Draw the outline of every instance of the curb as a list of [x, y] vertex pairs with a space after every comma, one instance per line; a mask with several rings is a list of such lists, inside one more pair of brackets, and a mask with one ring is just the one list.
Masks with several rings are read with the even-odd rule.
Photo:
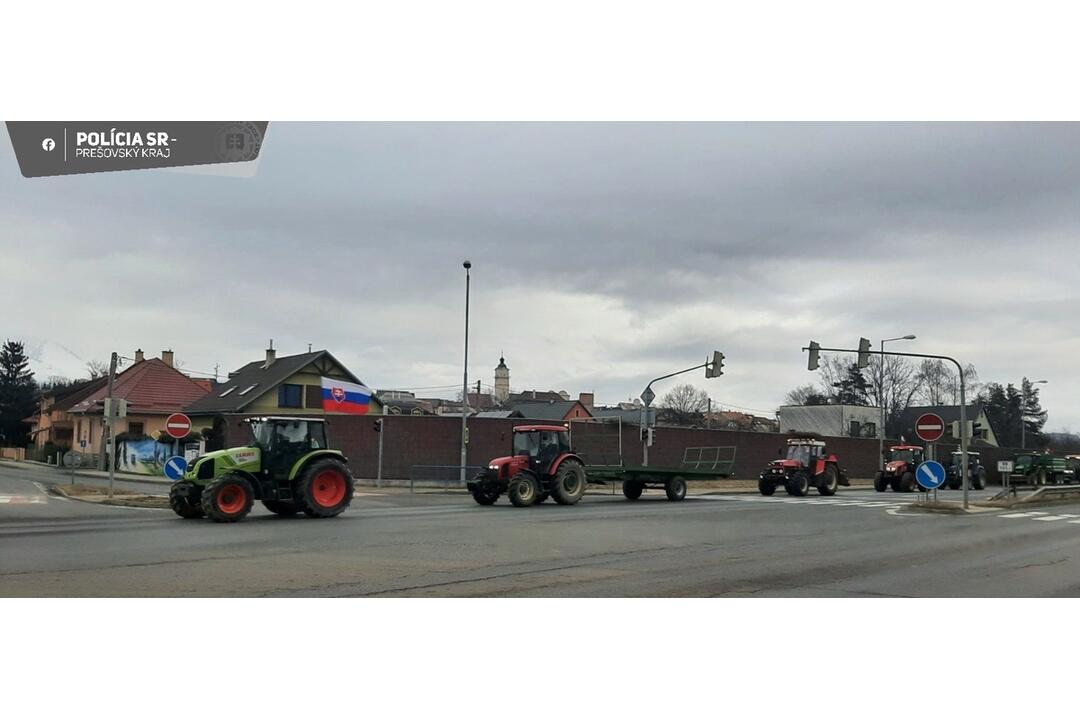
[[149, 509], [169, 509], [166, 495], [154, 496], [142, 496], [146, 497], [166, 498], [166, 504], [152, 504], [146, 501], [142, 501], [115, 496], [112, 500], [107, 499], [99, 500], [90, 500], [82, 496], [71, 494], [64, 489], [62, 485], [51, 484], [46, 486], [50, 492], [69, 500], [81, 502], [93, 505], [101, 505], [127, 507], [133, 507]]

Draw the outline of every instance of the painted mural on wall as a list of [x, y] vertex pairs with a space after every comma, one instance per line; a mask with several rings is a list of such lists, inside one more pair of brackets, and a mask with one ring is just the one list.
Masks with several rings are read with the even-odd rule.
[[118, 463], [116, 467], [117, 471], [153, 475], [164, 475], [164, 462], [171, 456], [172, 447], [147, 437], [127, 439], [117, 435], [117, 453]]

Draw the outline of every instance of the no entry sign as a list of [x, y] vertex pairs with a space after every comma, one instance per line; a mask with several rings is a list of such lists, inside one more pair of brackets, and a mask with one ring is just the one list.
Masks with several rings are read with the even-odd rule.
[[174, 413], [169, 415], [166, 421], [165, 431], [171, 437], [175, 439], [180, 439], [185, 437], [190, 433], [191, 427], [191, 421], [184, 413]]
[[917, 437], [925, 442], [933, 443], [937, 441], [944, 435], [945, 427], [944, 422], [940, 416], [934, 413], [924, 413], [917, 418], [915, 428]]

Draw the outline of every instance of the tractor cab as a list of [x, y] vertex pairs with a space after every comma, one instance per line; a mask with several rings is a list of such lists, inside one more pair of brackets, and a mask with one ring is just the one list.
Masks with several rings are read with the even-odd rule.
[[780, 464], [784, 466], [796, 465], [803, 468], [811, 467], [817, 459], [825, 455], [825, 441], [807, 438], [793, 438], [788, 440], [785, 457]]
[[324, 420], [312, 418], [282, 417], [261, 417], [245, 420], [250, 426], [252, 434], [252, 444], [261, 450], [263, 469], [270, 477], [277, 478], [287, 477], [294, 464], [302, 457], [313, 451], [327, 448]]
[[554, 461], [562, 455], [571, 452], [568, 430], [562, 426], [518, 426], [513, 429], [512, 454], [514, 458], [527, 458], [529, 469], [544, 474]]
[[897, 445], [889, 448], [886, 459], [886, 463], [901, 462], [910, 465], [916, 466], [924, 461], [924, 450], [921, 446], [907, 445]]

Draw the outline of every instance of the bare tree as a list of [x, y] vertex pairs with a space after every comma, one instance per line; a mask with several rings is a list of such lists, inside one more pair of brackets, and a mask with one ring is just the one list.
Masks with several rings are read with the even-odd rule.
[[699, 419], [706, 410], [709, 402], [709, 397], [707, 393], [689, 384], [681, 384], [675, 386], [662, 397], [660, 404], [666, 420], [678, 424], [689, 424]]
[[[942, 360], [924, 359], [919, 365], [918, 373], [921, 384], [919, 399], [927, 405], [958, 405], [960, 401], [959, 375], [952, 364]], [[977, 371], [971, 363], [964, 367], [966, 398], [970, 400], [977, 396], [979, 387]]]
[[96, 360], [91, 360], [86, 362], [86, 368], [90, 379], [93, 380], [106, 376], [108, 373], [108, 364], [104, 362]]
[[918, 366], [906, 357], [872, 355], [866, 373], [869, 387], [867, 393], [869, 401], [874, 405], [885, 409], [885, 426], [886, 434], [896, 435], [900, 415], [911, 405], [922, 384]]
[[806, 384], [797, 387], [788, 392], [784, 400], [784, 405], [817, 405], [824, 404], [828, 397], [812, 384]]

